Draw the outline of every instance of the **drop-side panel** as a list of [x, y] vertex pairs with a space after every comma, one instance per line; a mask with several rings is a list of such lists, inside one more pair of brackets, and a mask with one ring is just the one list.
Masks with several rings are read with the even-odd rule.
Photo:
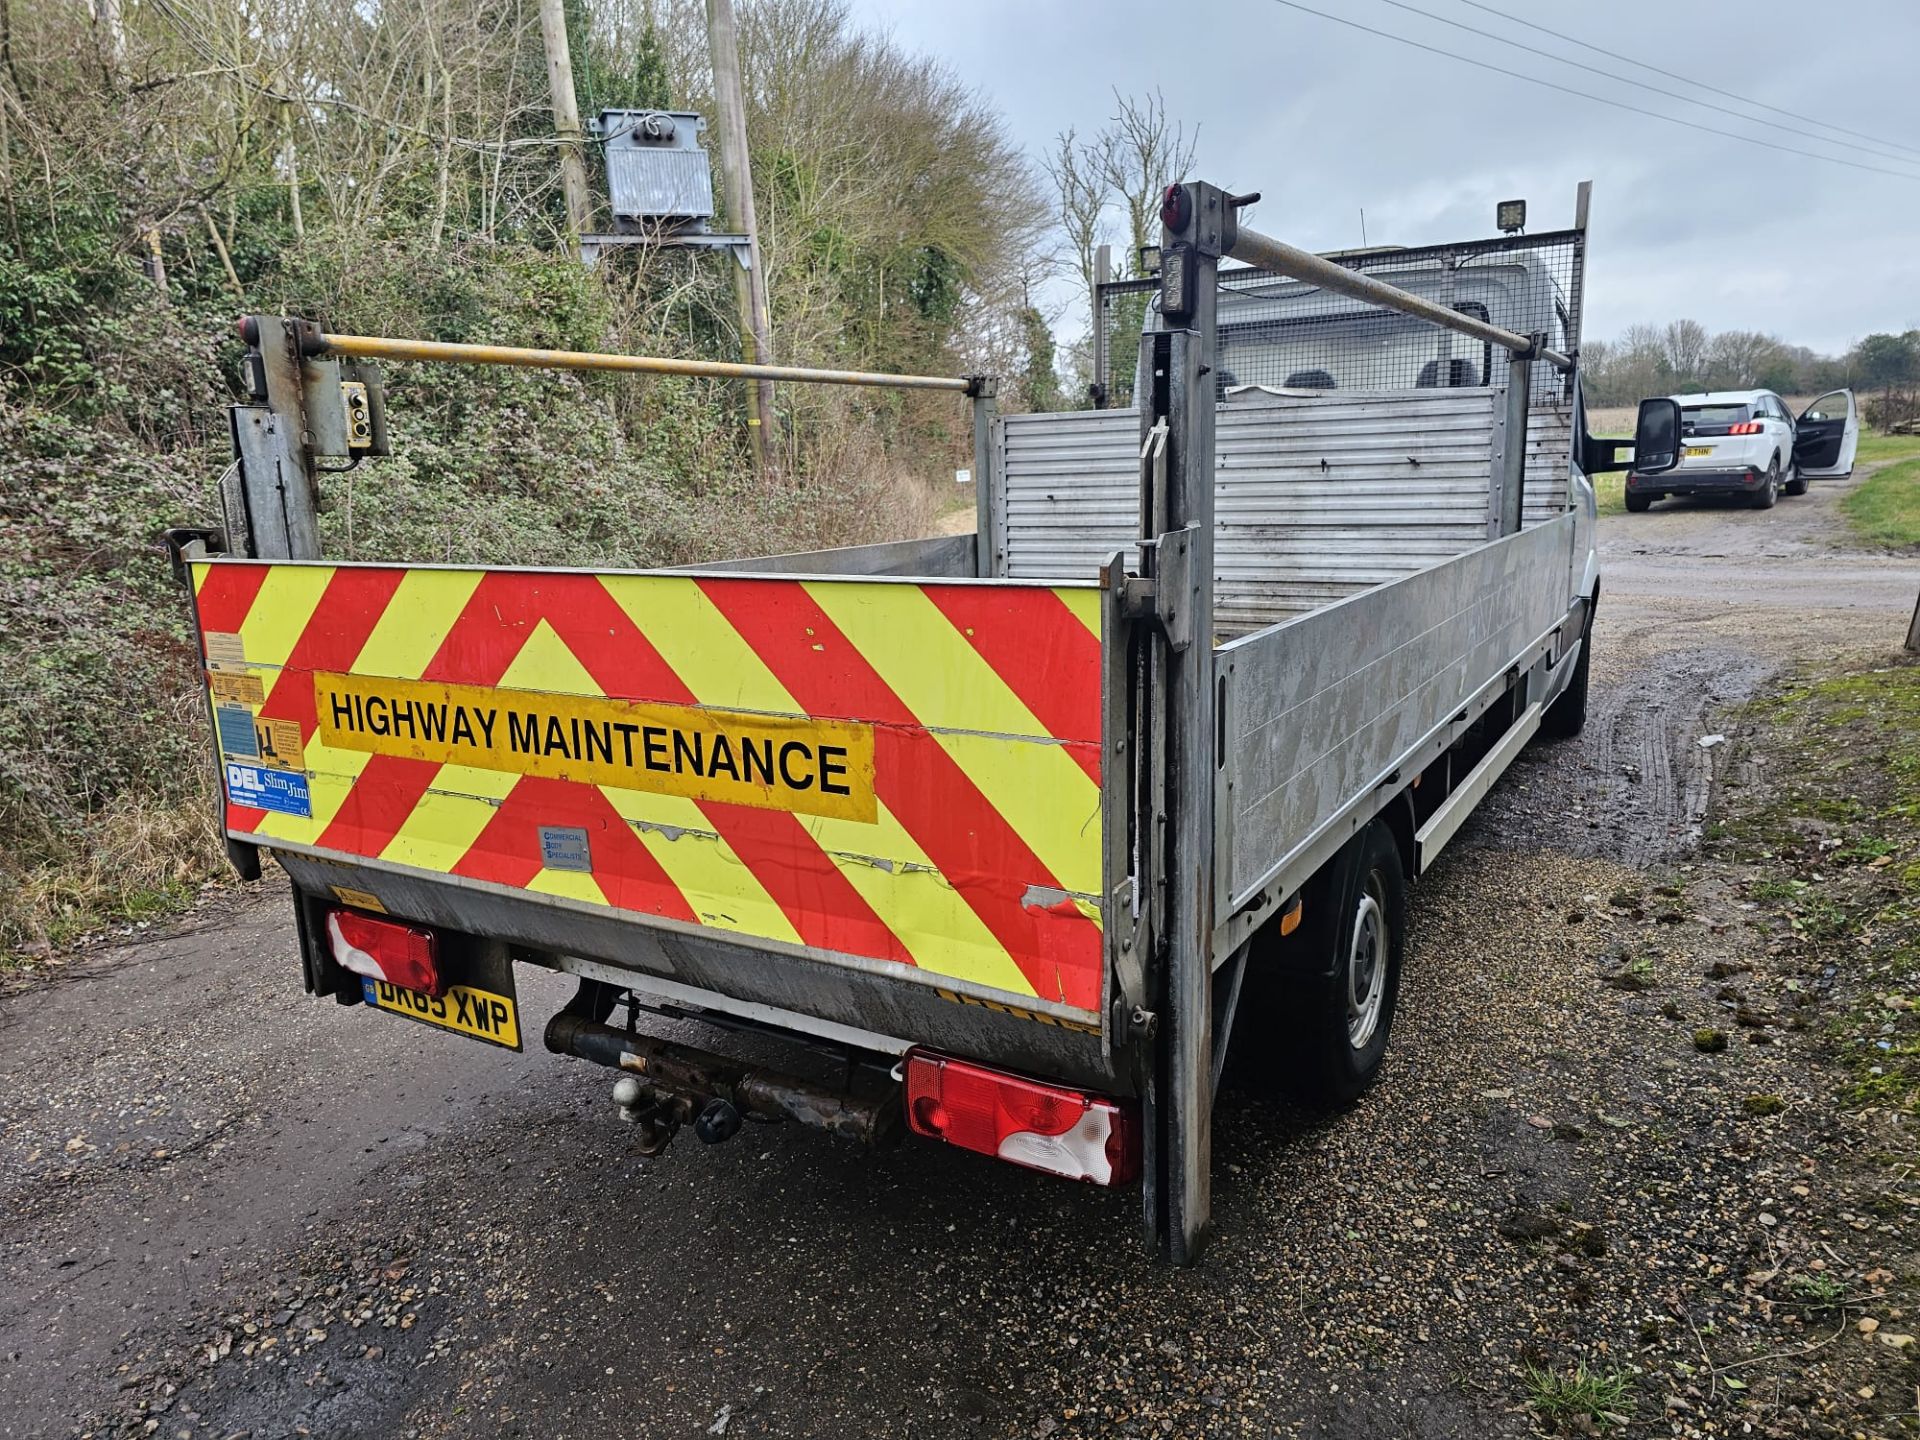
[[[1100, 591], [1086, 586], [212, 561], [192, 567], [210, 702], [222, 757], [229, 835], [315, 858], [367, 863], [364, 874], [463, 882], [468, 895], [569, 902], [568, 911], [762, 948], [768, 974], [784, 953], [921, 983], [1092, 1017], [1103, 1000]], [[735, 993], [749, 998], [757, 982], [737, 965]], [[793, 984], [759, 986], [791, 1007]]]
[[[1495, 391], [1463, 388], [1395, 393], [1239, 397], [1217, 412], [1216, 621], [1223, 633], [1264, 626], [1411, 573], [1485, 542]], [[1051, 580], [1092, 576], [1108, 554], [1137, 538], [1139, 418], [1133, 410], [1006, 416], [998, 483], [1004, 487], [1007, 574], [1016, 579]], [[1565, 422], [1541, 409], [1529, 424], [1528, 522], [1547, 518], [1565, 505]]]
[[1382, 784], [1401, 760], [1565, 617], [1572, 595], [1568, 576], [1575, 517], [1564, 515], [1324, 609], [1235, 641], [1216, 652], [1225, 687], [1230, 899], [1237, 909], [1321, 834], [1350, 802]]

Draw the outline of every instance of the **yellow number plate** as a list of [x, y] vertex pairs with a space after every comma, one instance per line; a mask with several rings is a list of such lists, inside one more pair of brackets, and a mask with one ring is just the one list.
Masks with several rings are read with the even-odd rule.
[[1703, 446], [1688, 446], [1683, 450], [1686, 457], [1702, 457], [1712, 455], [1713, 447]]
[[361, 977], [365, 1004], [494, 1044], [518, 1050], [521, 1046], [516, 1003], [512, 997], [462, 986], [452, 986], [441, 998], [399, 987], [387, 982]]

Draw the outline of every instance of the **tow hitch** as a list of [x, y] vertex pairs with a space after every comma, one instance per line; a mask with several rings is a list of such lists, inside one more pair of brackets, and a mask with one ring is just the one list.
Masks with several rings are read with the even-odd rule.
[[896, 1144], [906, 1130], [899, 1088], [893, 1084], [877, 1095], [862, 1095], [763, 1068], [754, 1067], [691, 1047], [610, 1026], [577, 1012], [564, 1009], [553, 1017], [545, 1031], [546, 1048], [625, 1072], [614, 1086], [614, 1098], [624, 1118], [640, 1128], [640, 1153], [652, 1156], [663, 1151], [683, 1125], [690, 1124], [703, 1143], [716, 1144], [733, 1137], [746, 1120], [769, 1122], [793, 1120], [878, 1149]]

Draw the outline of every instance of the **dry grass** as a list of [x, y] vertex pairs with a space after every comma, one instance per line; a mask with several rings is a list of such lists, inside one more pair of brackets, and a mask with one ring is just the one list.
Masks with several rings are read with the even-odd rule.
[[[1605, 436], [1629, 438], [1633, 435], [1637, 414], [1637, 406], [1593, 407], [1588, 411], [1590, 432], [1598, 437]], [[1817, 395], [1781, 397], [1790, 412], [1798, 415]]]
[[64, 860], [49, 860], [4, 876], [8, 884], [0, 892], [0, 969], [29, 964], [82, 934], [113, 921], [172, 912], [191, 900], [207, 877], [221, 872], [225, 862], [210, 795], [186, 806], [128, 793], [117, 797], [88, 819], [80, 845]]

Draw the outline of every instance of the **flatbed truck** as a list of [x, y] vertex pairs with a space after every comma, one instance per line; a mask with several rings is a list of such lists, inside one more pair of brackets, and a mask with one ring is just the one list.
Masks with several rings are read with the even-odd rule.
[[[1524, 745], [1582, 724], [1598, 588], [1592, 472], [1622, 466], [1621, 445], [1587, 436], [1572, 336], [1517, 332], [1241, 226], [1242, 199], [1197, 181], [1166, 190], [1161, 272], [1143, 316], [1133, 409], [1002, 417], [983, 377], [890, 376], [333, 335], [304, 320], [248, 319], [250, 400], [236, 409], [224, 528], [170, 532], [175, 564], [192, 595], [230, 857], [251, 878], [268, 852], [291, 878], [307, 991], [515, 1050], [531, 1041], [617, 1070], [615, 1098], [649, 1154], [686, 1128], [717, 1144], [750, 1120], [795, 1120], [871, 1145], [912, 1132], [1078, 1181], [1138, 1187], [1149, 1245], [1176, 1263], [1196, 1259], [1210, 1234], [1211, 1111], [1230, 1043], [1287, 1067], [1321, 1101], [1353, 1101], [1381, 1069], [1400, 983], [1408, 892]], [[690, 373], [948, 390], [972, 407], [977, 533], [660, 571], [330, 562], [319, 555], [317, 508], [327, 469], [388, 450], [379, 364], [412, 360]], [[1441, 389], [1224, 387], [1217, 300], [1233, 260], [1499, 359]], [[574, 998], [545, 1020], [528, 1014], [513, 977], [529, 965], [574, 977]], [[658, 1016], [699, 1022], [700, 1045], [659, 1033]]]

